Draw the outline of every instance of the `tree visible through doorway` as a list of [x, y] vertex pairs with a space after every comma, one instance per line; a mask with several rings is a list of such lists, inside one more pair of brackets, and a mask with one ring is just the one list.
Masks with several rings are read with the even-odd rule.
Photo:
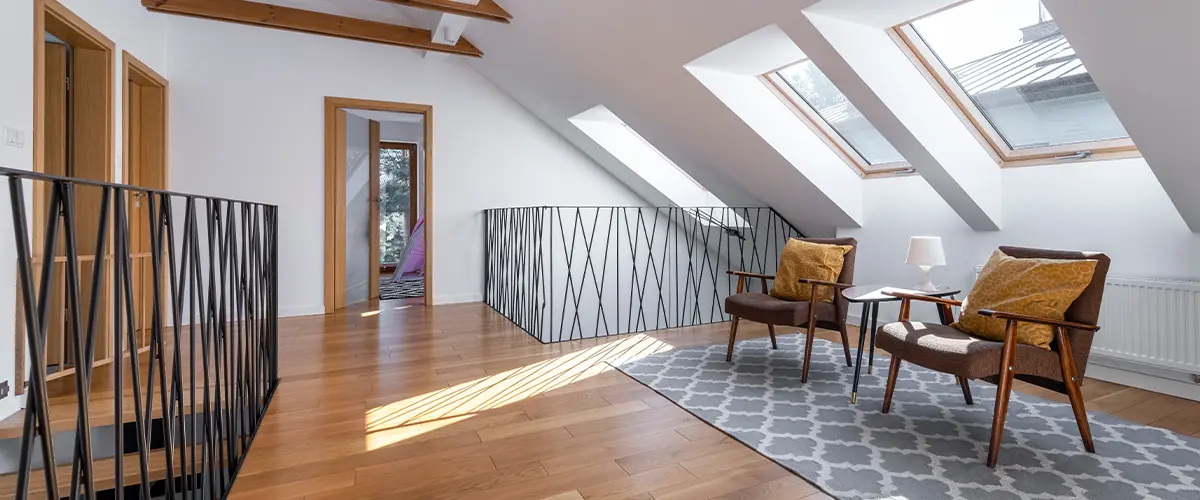
[[410, 214], [412, 188], [411, 183], [412, 153], [410, 149], [399, 149], [385, 148], [380, 150], [379, 172], [380, 178], [380, 263], [397, 264], [407, 244], [414, 214]]

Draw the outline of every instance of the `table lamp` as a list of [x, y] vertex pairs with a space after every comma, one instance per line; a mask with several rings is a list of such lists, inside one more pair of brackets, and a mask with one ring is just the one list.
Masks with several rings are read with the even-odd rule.
[[930, 269], [935, 266], [942, 266], [946, 264], [941, 238], [929, 236], [915, 236], [910, 238], [906, 263], [918, 266], [922, 272], [921, 284], [914, 287], [915, 290], [929, 292], [938, 290], [930, 278]]

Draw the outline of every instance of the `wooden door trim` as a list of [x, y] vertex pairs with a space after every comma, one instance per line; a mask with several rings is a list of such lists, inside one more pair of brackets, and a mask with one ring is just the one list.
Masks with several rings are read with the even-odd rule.
[[380, 270], [378, 264], [380, 257], [380, 238], [379, 223], [380, 213], [379, 209], [380, 191], [379, 176], [381, 143], [380, 138], [380, 122], [373, 120], [369, 120], [369, 172], [368, 176], [369, 194], [368, 228], [369, 232], [369, 282], [368, 299], [379, 299], [379, 292]]
[[[45, 45], [46, 41], [45, 34], [48, 30], [77, 49], [100, 51], [106, 63], [103, 75], [104, 107], [96, 113], [103, 113], [104, 175], [106, 181], [113, 182], [116, 177], [115, 144], [115, 105], [116, 93], [113, 88], [115, 56], [116, 47], [114, 42], [56, 0], [33, 0], [33, 129], [32, 138], [33, 156], [32, 171], [39, 172], [45, 171]], [[15, 374], [15, 392], [19, 395], [24, 393], [24, 382], [26, 378], [24, 328], [17, 308], [14, 358]], [[39, 248], [44, 226], [44, 204], [39, 189], [32, 189], [33, 211], [31, 215], [35, 249]], [[112, 358], [93, 360], [95, 367], [108, 362]], [[106, 289], [112, 274], [109, 268], [105, 273]], [[67, 370], [54, 375], [58, 377], [68, 375]], [[104, 352], [97, 350], [97, 356], [105, 356]]]
[[[344, 285], [339, 288], [338, 283], [344, 283], [345, 273], [345, 193], [344, 154], [339, 155], [337, 123], [339, 111], [354, 109], [421, 114], [424, 118], [425, 153], [422, 167], [424, 174], [424, 232], [425, 254], [424, 274], [425, 288], [425, 305], [431, 305], [433, 294], [433, 246], [432, 201], [433, 107], [429, 105], [326, 96], [324, 101], [325, 113], [325, 231], [324, 288], [325, 312], [330, 313], [345, 306], [345, 292]], [[343, 164], [339, 170], [339, 163]]]
[[[147, 65], [127, 51], [122, 51], [122, 124], [123, 140], [128, 141], [128, 134], [131, 122], [128, 87], [128, 82], [134, 81], [143, 86], [159, 87], [163, 93], [163, 144], [161, 158], [163, 184], [162, 189], [169, 189], [169, 122], [169, 81]], [[131, 170], [131, 155], [122, 148], [122, 177], [124, 183], [131, 184], [132, 179]]]

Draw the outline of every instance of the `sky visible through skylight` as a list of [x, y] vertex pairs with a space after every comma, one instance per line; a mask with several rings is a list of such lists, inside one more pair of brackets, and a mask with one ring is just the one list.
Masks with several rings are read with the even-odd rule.
[[1039, 12], [1043, 21], [1051, 18], [1039, 0], [973, 0], [916, 21], [913, 25], [930, 46], [936, 48], [938, 56], [947, 67], [952, 69], [963, 64], [1009, 49], [1021, 43], [1022, 36], [1021, 28], [1039, 23]]

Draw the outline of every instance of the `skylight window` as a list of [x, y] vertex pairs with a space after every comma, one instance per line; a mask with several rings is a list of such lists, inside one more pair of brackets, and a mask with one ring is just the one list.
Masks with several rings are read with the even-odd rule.
[[604, 106], [598, 106], [569, 119], [572, 123], [670, 200], [676, 205], [686, 207], [725, 207], [723, 203], [630, 127]]
[[851, 165], [862, 175], [906, 171], [910, 168], [901, 155], [857, 109], [835, 85], [809, 60], [804, 60], [765, 76], [806, 122], [824, 136], [827, 142]]
[[896, 28], [899, 39], [910, 49], [918, 62], [990, 148], [1002, 163], [1083, 159], [1098, 155], [1136, 155], [1136, 149], [1124, 128], [1057, 24], [1038, 0], [972, 0]]

